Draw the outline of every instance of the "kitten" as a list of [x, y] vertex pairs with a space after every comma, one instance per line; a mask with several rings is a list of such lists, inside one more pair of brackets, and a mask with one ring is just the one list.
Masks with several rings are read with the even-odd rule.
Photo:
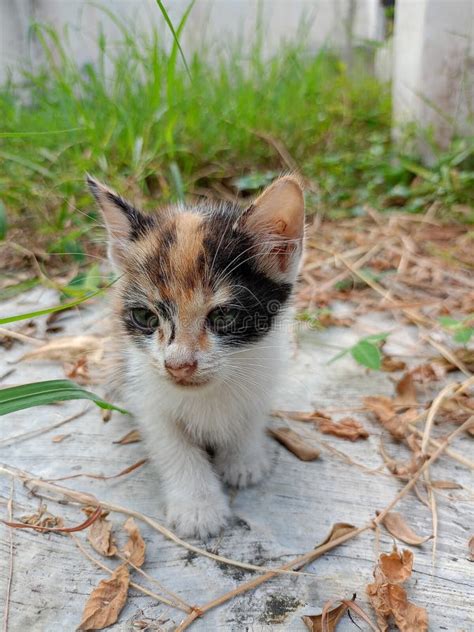
[[289, 336], [284, 320], [302, 254], [304, 223], [304, 199], [297, 178], [286, 176], [274, 181], [246, 211], [230, 202], [203, 202], [195, 205], [167, 207], [146, 216], [101, 183], [89, 178], [88, 183], [101, 209], [108, 230], [110, 259], [121, 275], [115, 286], [114, 321], [111, 325], [121, 359], [122, 380], [128, 405], [141, 427], [157, 469], [165, 499], [168, 520], [182, 536], [218, 534], [231, 513], [220, 479], [231, 486], [242, 487], [258, 482], [268, 470], [269, 460], [265, 447], [265, 422], [283, 361], [281, 356]]

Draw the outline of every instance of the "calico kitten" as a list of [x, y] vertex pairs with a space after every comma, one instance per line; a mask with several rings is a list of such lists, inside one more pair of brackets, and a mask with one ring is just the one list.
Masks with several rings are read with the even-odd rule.
[[282, 356], [289, 334], [284, 322], [303, 247], [304, 203], [302, 191], [296, 177], [286, 176], [274, 181], [246, 211], [230, 202], [203, 202], [194, 206], [169, 206], [146, 216], [101, 183], [89, 178], [88, 183], [101, 209], [108, 230], [110, 259], [121, 275], [115, 286], [114, 321], [111, 327], [120, 356], [120, 370], [127, 402], [141, 427], [157, 469], [166, 504], [168, 520], [182, 536], [217, 534], [231, 514], [220, 480], [240, 488], [259, 481], [268, 469], [269, 459], [265, 449], [265, 422], [283, 361]]

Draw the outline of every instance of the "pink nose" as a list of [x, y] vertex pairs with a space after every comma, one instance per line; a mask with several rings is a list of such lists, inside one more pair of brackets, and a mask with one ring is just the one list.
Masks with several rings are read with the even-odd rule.
[[170, 362], [165, 361], [165, 367], [169, 374], [173, 377], [177, 379], [185, 379], [191, 377], [195, 372], [197, 368], [197, 360], [192, 363], [184, 363], [178, 364]]

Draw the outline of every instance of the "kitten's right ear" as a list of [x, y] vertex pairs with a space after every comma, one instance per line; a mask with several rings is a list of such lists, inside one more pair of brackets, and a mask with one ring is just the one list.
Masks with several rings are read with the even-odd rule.
[[88, 175], [87, 183], [101, 210], [107, 228], [109, 240], [108, 252], [110, 260], [117, 268], [121, 268], [125, 259], [128, 242], [135, 239], [148, 228], [152, 225], [153, 221], [150, 217], [144, 215], [129, 203], [106, 186]]

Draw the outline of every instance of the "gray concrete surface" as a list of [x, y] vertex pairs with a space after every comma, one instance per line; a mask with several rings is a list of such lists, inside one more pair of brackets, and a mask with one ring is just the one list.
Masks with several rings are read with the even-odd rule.
[[[261, 486], [239, 492], [233, 500], [235, 523], [205, 545], [224, 556], [256, 564], [279, 565], [311, 549], [326, 536], [332, 524], [341, 520], [359, 526], [374, 516], [375, 510], [385, 507], [402, 485], [390, 475], [372, 473], [348, 463], [323, 447], [321, 459], [310, 463], [301, 462], [277, 444], [272, 444], [273, 470]], [[374, 533], [368, 532], [327, 554], [307, 568], [314, 576], [278, 577], [210, 612], [190, 628], [196, 632], [305, 631], [301, 615], [318, 612], [327, 600], [357, 594], [358, 602], [370, 612], [364, 595], [378, 554]], [[77, 628], [87, 596], [105, 573], [86, 560], [67, 536], [14, 530], [14, 558], [8, 632], [68, 632]], [[472, 630], [473, 564], [468, 561], [468, 542], [473, 526], [472, 477], [468, 470], [449, 458], [442, 458], [434, 465], [431, 478], [461, 482], [463, 490], [437, 492], [440, 531], [435, 566], [431, 560], [431, 543], [414, 549], [414, 573], [407, 586], [411, 600], [429, 610], [430, 630], [456, 632]], [[286, 409], [359, 407], [362, 396], [370, 394], [393, 394], [392, 374], [368, 373], [347, 357], [329, 366], [326, 361], [336, 353], [335, 346], [343, 346], [363, 335], [395, 328], [388, 350], [413, 356], [414, 331], [379, 316], [359, 319], [353, 330], [334, 328], [300, 334], [287, 381], [281, 386], [277, 407]], [[145, 456], [144, 443], [122, 446], [113, 444], [134, 425], [127, 417], [116, 414], [105, 424], [95, 406], [87, 414], [64, 427], [12, 445], [0, 445], [0, 461], [49, 479], [84, 472], [114, 474]], [[193, 555], [140, 523], [148, 547], [144, 569], [192, 604], [203, 604], [252, 577], [249, 572]], [[127, 477], [106, 481], [78, 478], [62, 484], [95, 494], [98, 498], [124, 505], [163, 521], [158, 482], [149, 463]], [[173, 630], [183, 615], [133, 590], [114, 631], [134, 630], [133, 622], [150, 619], [150, 630]], [[29, 346], [16, 343], [9, 352], [0, 351], [0, 376], [13, 367], [14, 372], [1, 381], [1, 386], [64, 376], [61, 365], [50, 362], [16, 362]], [[22, 411], [0, 418], [0, 439], [41, 427], [82, 409], [82, 401]], [[354, 414], [370, 431], [369, 440], [353, 443], [316, 433], [316, 446], [319, 437], [367, 468], [377, 468], [382, 462], [379, 452], [381, 429], [364, 414]], [[66, 329], [59, 335], [98, 332], [108, 328], [101, 302], [80, 311], [67, 313], [60, 322]], [[0, 306], [2, 315], [26, 311], [57, 302], [53, 291], [38, 289]], [[404, 498], [398, 507], [418, 533], [431, 533], [431, 512], [412, 494]], [[0, 605], [4, 605], [9, 563], [9, 530], [0, 524]], [[35, 512], [39, 502], [16, 481], [14, 491], [14, 517]], [[73, 525], [84, 518], [77, 508], [48, 501], [48, 509]], [[11, 492], [11, 478], [0, 475], [0, 518], [7, 518], [7, 502]], [[385, 445], [393, 456], [408, 457], [407, 451], [384, 435]], [[472, 457], [472, 439], [464, 436], [455, 442], [456, 449]], [[382, 529], [379, 550], [390, 551], [393, 539]], [[356, 629], [347, 617], [338, 625], [338, 631], [347, 632]], [[52, 443], [53, 435], [71, 433], [62, 443]], [[118, 527], [125, 517], [114, 513], [111, 519]], [[37, 337], [41, 337], [45, 319], [38, 319]]]

